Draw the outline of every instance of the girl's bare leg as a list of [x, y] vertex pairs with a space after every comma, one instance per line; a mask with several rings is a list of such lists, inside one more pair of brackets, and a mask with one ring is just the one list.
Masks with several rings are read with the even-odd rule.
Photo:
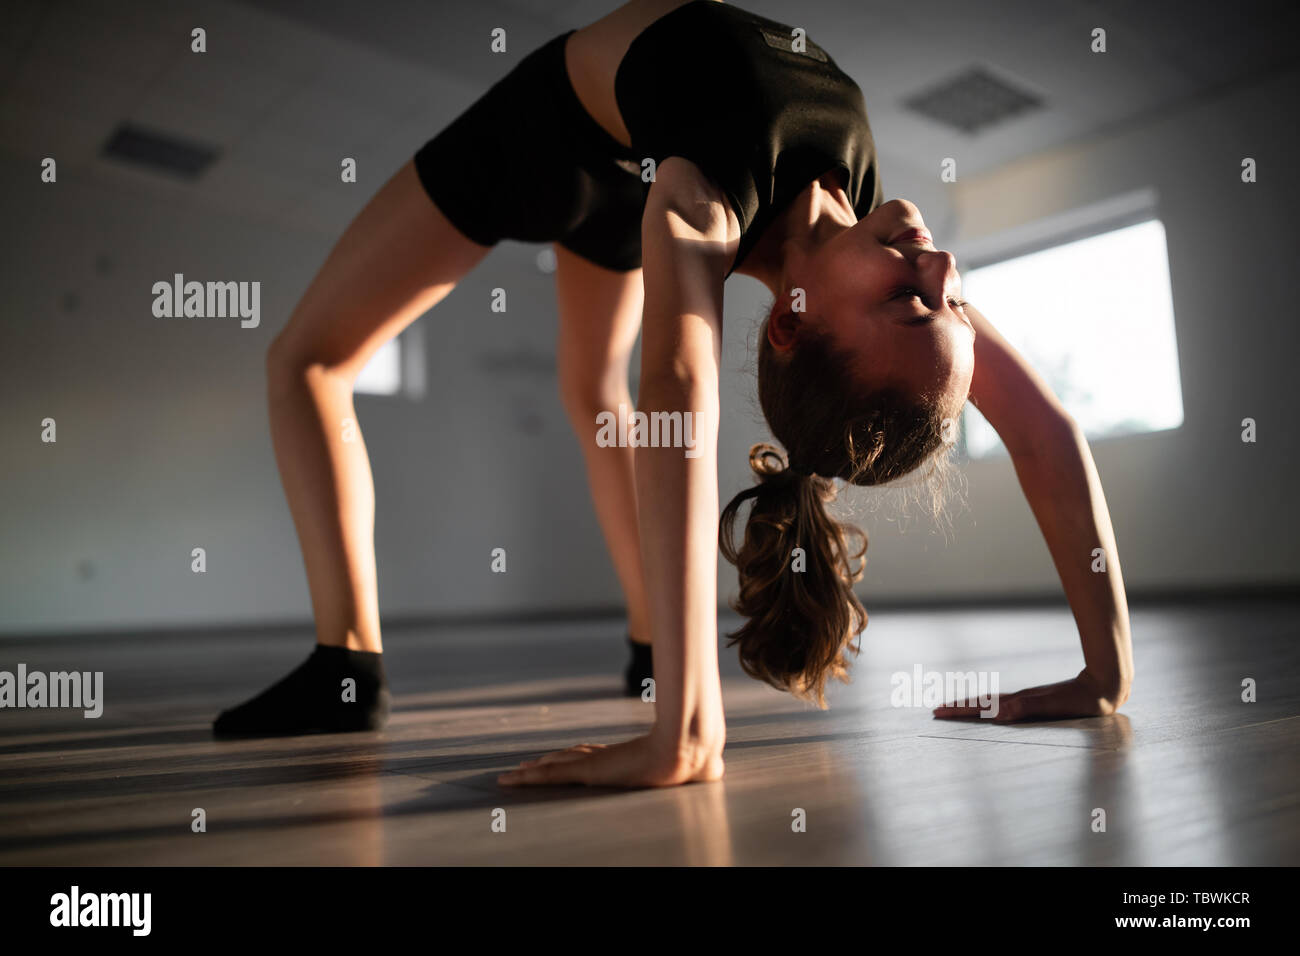
[[388, 718], [388, 690], [383, 670], [373, 534], [375, 499], [370, 467], [352, 401], [353, 382], [374, 351], [443, 298], [490, 249], [463, 237], [433, 205], [409, 161], [370, 201], [343, 234], [267, 354], [267, 375], [270, 422], [275, 455], [304, 558], [316, 630], [317, 650], [292, 673], [256, 697], [219, 715], [213, 727], [218, 737], [377, 729]]
[[630, 635], [636, 643], [650, 643], [649, 614], [642, 576], [632, 447], [598, 447], [596, 416], [603, 411], [617, 412], [620, 403], [632, 407], [628, 378], [628, 363], [641, 323], [643, 296], [641, 271], [615, 272], [595, 265], [557, 245], [556, 289], [560, 320], [558, 363], [561, 394], [584, 455], [593, 502], [627, 605]]
[[462, 236], [431, 202], [409, 161], [372, 199], [343, 234], [267, 355], [268, 402], [275, 454], [304, 557], [318, 644], [377, 652], [381, 649], [374, 547], [374, 493], [370, 466], [352, 400], [353, 382], [374, 351], [447, 295], [490, 249]]

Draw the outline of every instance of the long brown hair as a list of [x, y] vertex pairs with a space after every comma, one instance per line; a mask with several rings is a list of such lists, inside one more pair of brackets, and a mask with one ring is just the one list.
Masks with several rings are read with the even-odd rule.
[[[857, 639], [867, 624], [867, 614], [852, 587], [861, 578], [868, 537], [859, 527], [832, 518], [825, 506], [836, 498], [835, 478], [860, 485], [881, 485], [912, 472], [947, 446], [945, 420], [934, 398], [909, 396], [893, 389], [865, 390], [853, 378], [851, 357], [836, 352], [827, 337], [804, 324], [793, 349], [779, 353], [766, 338], [766, 323], [760, 333], [758, 380], [759, 402], [773, 434], [788, 449], [788, 457], [768, 443], [753, 446], [748, 460], [759, 483], [737, 494], [721, 513], [720, 542], [723, 555], [738, 568], [740, 590], [731, 606], [748, 620], [729, 637], [747, 674], [826, 708], [825, 687], [830, 678], [848, 682], [848, 651], [858, 652]], [[744, 502], [753, 501], [740, 545], [735, 544], [735, 525]]]

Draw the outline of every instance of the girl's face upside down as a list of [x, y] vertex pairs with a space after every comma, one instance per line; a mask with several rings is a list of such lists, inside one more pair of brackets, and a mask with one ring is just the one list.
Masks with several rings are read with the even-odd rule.
[[[974, 330], [961, 306], [961, 285], [953, 254], [936, 249], [917, 207], [907, 200], [896, 199], [883, 203], [862, 220], [833, 236], [802, 261], [797, 279], [808, 291], [808, 317], [830, 338], [837, 352], [855, 357], [854, 375], [869, 389], [890, 388], [928, 399], [944, 409], [959, 410], [968, 395], [974, 367]], [[779, 321], [768, 333], [777, 350], [794, 345], [797, 328], [781, 329]]]

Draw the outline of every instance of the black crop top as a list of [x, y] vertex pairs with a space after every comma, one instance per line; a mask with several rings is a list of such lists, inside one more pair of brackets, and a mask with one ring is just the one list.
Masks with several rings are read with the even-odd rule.
[[845, 191], [860, 220], [883, 201], [875, 151], [861, 90], [820, 47], [807, 38], [804, 52], [792, 50], [793, 28], [715, 0], [693, 0], [656, 20], [633, 40], [615, 75], [615, 98], [635, 151], [658, 162], [675, 155], [692, 161], [723, 190], [738, 217], [741, 234], [737, 254], [728, 276], [741, 264], [767, 227], [807, 185], [830, 170], [841, 169]]

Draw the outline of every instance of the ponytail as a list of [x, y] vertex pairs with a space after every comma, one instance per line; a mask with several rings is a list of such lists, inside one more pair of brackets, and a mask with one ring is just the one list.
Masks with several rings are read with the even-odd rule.
[[[866, 626], [867, 614], [851, 587], [860, 578], [868, 539], [859, 528], [832, 519], [825, 507], [837, 496], [833, 480], [792, 467], [778, 448], [766, 443], [753, 446], [748, 461], [759, 483], [737, 494], [721, 513], [720, 551], [738, 570], [740, 589], [732, 607], [748, 619], [729, 639], [729, 645], [738, 647], [741, 666], [751, 676], [826, 708], [825, 687], [830, 678], [848, 682], [847, 651], [858, 652], [857, 637]], [[753, 501], [739, 548], [735, 544], [735, 524], [743, 503]]]
[[[859, 528], [832, 519], [825, 506], [836, 498], [835, 479], [863, 486], [886, 485], [930, 463], [945, 463], [944, 414], [933, 397], [910, 395], [895, 388], [864, 388], [855, 370], [855, 356], [835, 350], [828, 336], [805, 324], [794, 348], [777, 352], [764, 330], [759, 339], [758, 396], [772, 434], [791, 452], [789, 460], [774, 445], [758, 444], [750, 452], [750, 465], [759, 482], [733, 498], [721, 515], [720, 544], [723, 555], [737, 567], [740, 589], [731, 606], [748, 620], [730, 637], [747, 674], [826, 708], [825, 689], [830, 678], [848, 682], [848, 652], [858, 653], [858, 638], [867, 624], [867, 613], [852, 589], [862, 575], [868, 537]], [[735, 525], [744, 502], [752, 502], [740, 545], [735, 544]]]

